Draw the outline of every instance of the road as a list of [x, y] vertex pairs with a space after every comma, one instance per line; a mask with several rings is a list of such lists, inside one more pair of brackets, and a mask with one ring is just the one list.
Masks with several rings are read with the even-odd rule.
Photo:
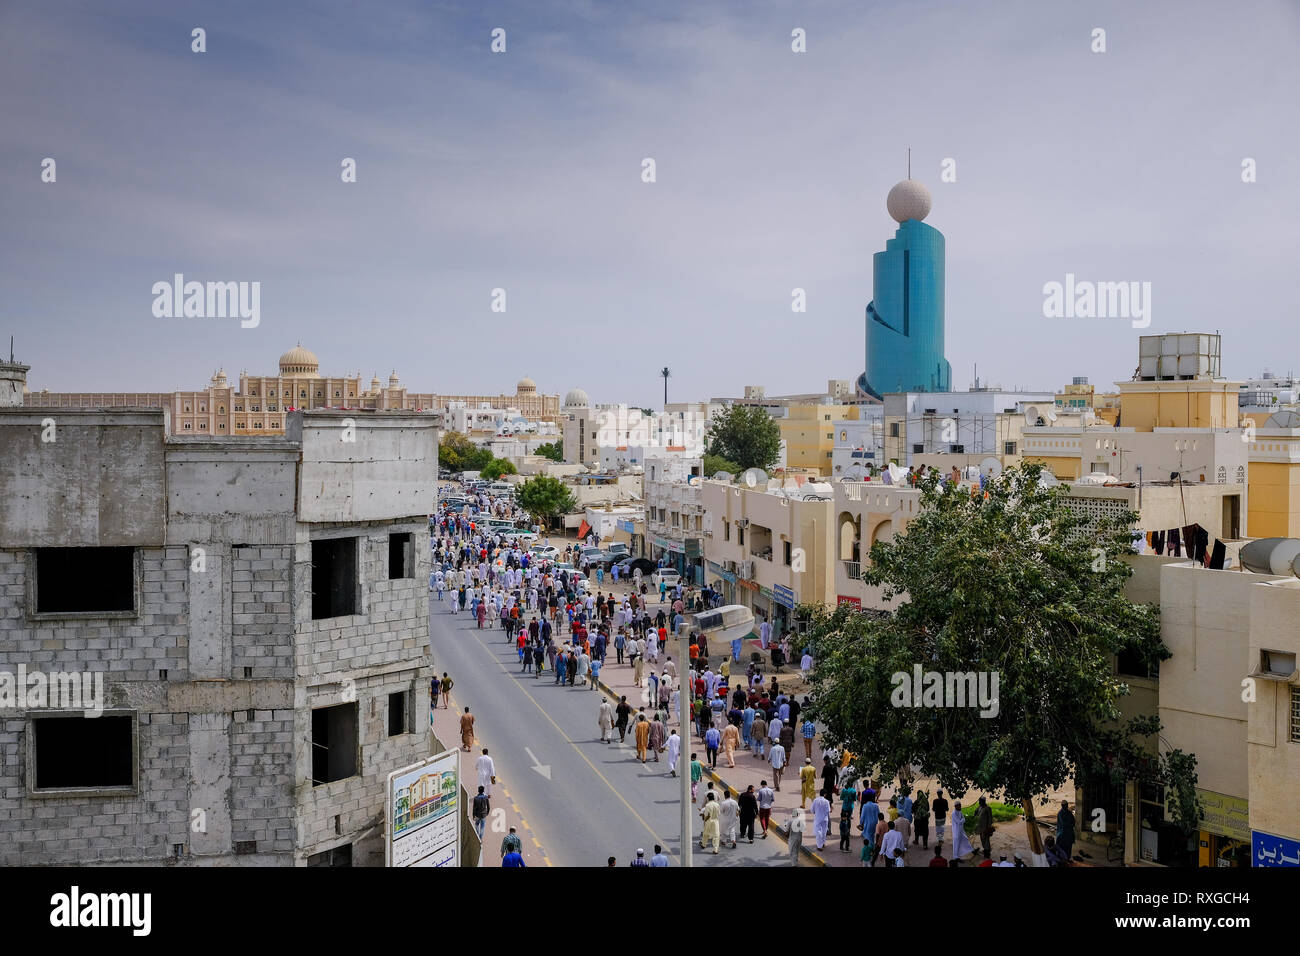
[[[472, 708], [479, 742], [491, 750], [499, 785], [505, 786], [554, 866], [604, 866], [611, 855], [624, 867], [641, 847], [649, 858], [656, 842], [663, 846], [673, 865], [680, 865], [680, 780], [667, 776], [666, 755], [643, 766], [629, 744], [602, 744], [596, 720], [601, 691], [556, 685], [549, 670], [541, 680], [520, 672], [514, 644], [507, 645], [501, 628], [477, 629], [467, 612], [451, 616], [442, 602], [431, 601], [430, 634], [434, 669], [454, 678], [453, 706]], [[750, 845], [742, 840], [735, 851], [724, 847], [718, 855], [698, 849], [699, 817], [693, 813], [695, 848], [693, 864], [707, 866], [788, 866], [787, 844], [774, 835]], [[688, 765], [688, 749], [678, 772]], [[549, 777], [536, 767], [548, 768]]]

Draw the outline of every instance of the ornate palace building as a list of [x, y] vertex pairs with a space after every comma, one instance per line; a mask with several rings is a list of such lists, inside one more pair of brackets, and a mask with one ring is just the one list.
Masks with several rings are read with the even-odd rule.
[[360, 373], [338, 377], [321, 377], [317, 355], [299, 345], [280, 356], [278, 375], [256, 376], [241, 371], [237, 387], [231, 384], [223, 370], [216, 371], [204, 390], [167, 392], [72, 393], [24, 390], [23, 403], [28, 406], [70, 408], [159, 407], [170, 408], [171, 434], [189, 436], [247, 436], [283, 434], [286, 413], [298, 409], [335, 408], [369, 411], [443, 411], [452, 402], [462, 402], [469, 406], [515, 407], [528, 419], [558, 421], [559, 395], [540, 395], [532, 379], [522, 378], [514, 395], [470, 396], [409, 392], [394, 370], [385, 386], [377, 375], [364, 387]]

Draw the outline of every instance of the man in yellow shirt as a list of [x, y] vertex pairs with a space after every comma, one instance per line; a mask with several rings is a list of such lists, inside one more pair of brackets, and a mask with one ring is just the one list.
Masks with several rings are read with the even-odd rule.
[[801, 788], [801, 809], [806, 808], [806, 801], [814, 799], [817, 775], [810, 758], [805, 758], [805, 763], [800, 770]]
[[704, 823], [700, 843], [701, 849], [705, 849], [707, 844], [711, 842], [714, 854], [719, 854], [720, 838], [720, 810], [714, 793], [710, 792], [706, 798], [706, 802], [701, 812]]

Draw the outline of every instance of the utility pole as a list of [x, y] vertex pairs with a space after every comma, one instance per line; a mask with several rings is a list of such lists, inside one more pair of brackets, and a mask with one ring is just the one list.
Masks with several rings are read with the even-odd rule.
[[678, 640], [679, 662], [678, 670], [679, 700], [679, 735], [681, 742], [678, 763], [682, 769], [680, 773], [681, 785], [680, 799], [681, 811], [681, 859], [683, 867], [692, 867], [693, 845], [693, 807], [690, 797], [690, 748], [691, 744], [690, 729], [690, 713], [693, 696], [693, 684], [689, 675], [689, 626], [684, 624]]
[[668, 394], [667, 390], [668, 386], [668, 379], [670, 375], [670, 370], [668, 367], [664, 367], [660, 373], [664, 380], [664, 405], [666, 409]]

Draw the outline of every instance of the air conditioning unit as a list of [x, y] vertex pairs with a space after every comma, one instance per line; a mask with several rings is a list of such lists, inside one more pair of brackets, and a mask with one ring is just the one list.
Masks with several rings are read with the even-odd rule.
[[724, 567], [728, 572], [735, 573], [737, 569], [737, 563], [734, 561], [728, 560], [724, 562]]
[[750, 523], [749, 519], [745, 518], [739, 518], [734, 521], [736, 527], [743, 529], [748, 527]]
[[754, 575], [754, 563], [751, 561], [744, 561], [739, 564], [738, 573], [740, 577], [747, 579], [752, 579]]

